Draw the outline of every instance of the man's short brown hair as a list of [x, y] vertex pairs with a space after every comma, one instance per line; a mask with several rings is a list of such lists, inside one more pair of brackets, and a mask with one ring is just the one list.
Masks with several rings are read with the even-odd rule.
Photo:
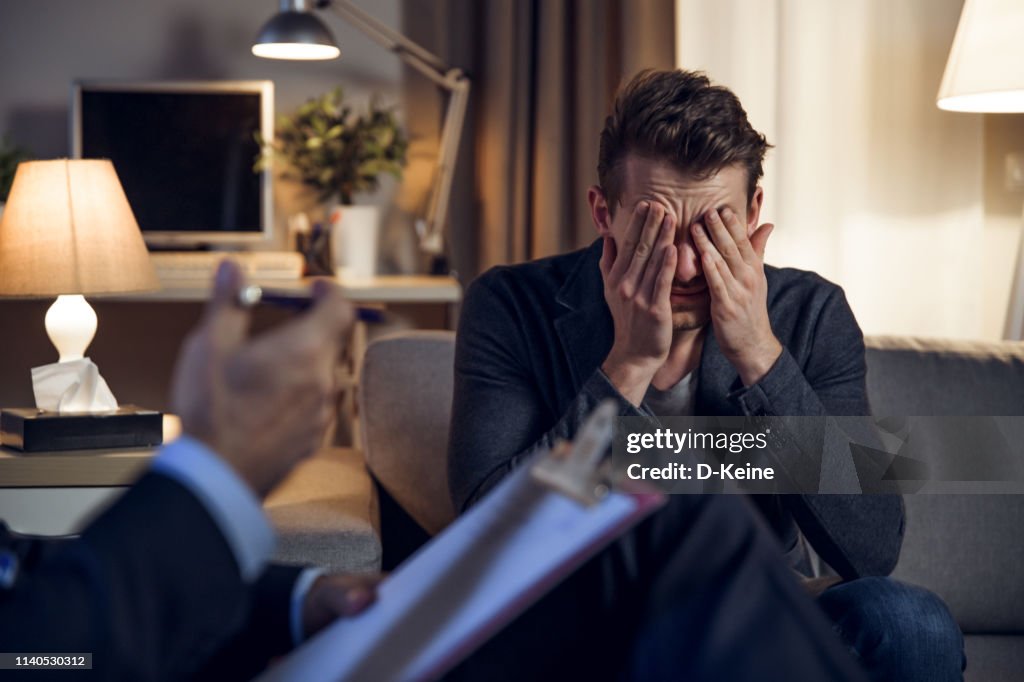
[[704, 73], [679, 70], [666, 71], [646, 70], [637, 75], [617, 94], [611, 115], [607, 117], [601, 134], [598, 165], [599, 181], [612, 213], [620, 202], [623, 189], [621, 165], [628, 153], [653, 159], [668, 161], [681, 171], [700, 179], [706, 179], [728, 165], [740, 164], [746, 168], [748, 176], [748, 202], [752, 197], [763, 172], [763, 160], [769, 145], [765, 137], [752, 127], [742, 106], [735, 94], [725, 87], [713, 85]]

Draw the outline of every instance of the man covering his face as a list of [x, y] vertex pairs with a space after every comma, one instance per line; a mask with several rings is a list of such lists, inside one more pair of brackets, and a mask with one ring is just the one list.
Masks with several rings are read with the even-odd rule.
[[[581, 251], [486, 272], [468, 290], [457, 339], [454, 404], [449, 455], [449, 483], [457, 511], [468, 508], [530, 454], [574, 433], [584, 417], [604, 398], [617, 401], [622, 416], [759, 415], [824, 417], [869, 414], [863, 336], [840, 288], [813, 273], [764, 265], [764, 251], [774, 226], [758, 223], [764, 196], [759, 184], [768, 141], [751, 126], [737, 97], [702, 74], [678, 70], [642, 72], [620, 91], [601, 135], [597, 184], [587, 192], [598, 240]], [[760, 534], [773, 535], [793, 576], [810, 574], [806, 542], [836, 572], [836, 583], [816, 596], [819, 607], [872, 679], [960, 679], [964, 662], [961, 633], [938, 596], [888, 578], [899, 556], [904, 520], [902, 500], [894, 495], [806, 495], [752, 495], [756, 516], [748, 542]], [[657, 627], [621, 604], [623, 594], [634, 600], [640, 585], [672, 580], [715, 554], [714, 540], [701, 523], [702, 509], [735, 503], [719, 498], [694, 505], [675, 499], [651, 521], [659, 530], [650, 534], [642, 528], [618, 542], [558, 590], [566, 606], [557, 611], [549, 599], [534, 608], [580, 635], [565, 647], [601, 652], [608, 632], [628, 638], [644, 631], [648, 643], [681, 636], [683, 604], [670, 608], [648, 601], [648, 609], [672, 611]], [[734, 636], [728, 643], [740, 657], [771, 637], [779, 622], [768, 615], [746, 618], [729, 598], [728, 560], [723, 562], [717, 602]], [[748, 585], [750, 603], [766, 599], [772, 588]], [[630, 665], [608, 653], [605, 670]]]

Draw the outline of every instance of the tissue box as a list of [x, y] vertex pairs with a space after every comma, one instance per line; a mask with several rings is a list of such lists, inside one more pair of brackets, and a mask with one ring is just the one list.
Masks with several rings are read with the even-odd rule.
[[162, 413], [155, 411], [147, 410], [131, 405], [124, 405], [115, 411], [100, 413], [76, 413], [64, 414], [31, 408], [13, 408], [0, 410], [0, 442], [5, 446], [26, 452], [107, 448], [152, 447], [162, 444]]

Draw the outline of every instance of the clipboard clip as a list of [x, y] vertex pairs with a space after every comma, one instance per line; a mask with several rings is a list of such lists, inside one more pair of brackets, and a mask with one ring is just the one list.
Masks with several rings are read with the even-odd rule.
[[531, 475], [534, 481], [571, 498], [586, 506], [596, 505], [610, 493], [610, 485], [600, 472], [600, 468], [614, 435], [618, 407], [613, 400], [606, 400], [600, 404], [586, 420], [572, 443], [561, 441], [555, 444], [549, 453], [532, 466]]

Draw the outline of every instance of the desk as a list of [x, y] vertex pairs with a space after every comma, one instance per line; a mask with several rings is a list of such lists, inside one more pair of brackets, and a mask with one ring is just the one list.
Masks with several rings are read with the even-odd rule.
[[[168, 412], [173, 409], [168, 400], [173, 367], [183, 338], [198, 320], [210, 289], [209, 281], [177, 281], [156, 292], [127, 295], [90, 296], [90, 300], [99, 317], [99, 331], [88, 352], [119, 401]], [[407, 328], [450, 328], [455, 322], [455, 309], [462, 296], [460, 284], [451, 277], [407, 276], [382, 276], [360, 280], [338, 280], [349, 299], [361, 305], [383, 306], [393, 313], [387, 323], [369, 328], [364, 324], [355, 325], [344, 365], [344, 420], [336, 443], [358, 444], [355, 394], [364, 350], [375, 335]], [[56, 361], [56, 354], [44, 331], [43, 318], [52, 300], [30, 300], [0, 299], [0, 322], [7, 331], [0, 346], [0, 405], [9, 407], [34, 405], [29, 369]], [[261, 307], [254, 313], [254, 330], [258, 331], [279, 322], [292, 312]], [[276, 288], [308, 288], [311, 279], [284, 281], [265, 280], [259, 283]]]
[[[315, 565], [334, 571], [367, 573], [379, 570], [381, 557], [377, 497], [360, 451], [351, 448], [325, 447], [299, 465], [267, 498], [263, 505], [279, 537], [274, 557], [278, 561]], [[156, 449], [70, 451], [26, 454], [0, 447], [0, 515], [15, 531], [53, 535], [77, 533], [96, 512], [117, 500], [145, 470]], [[165, 414], [164, 430], [167, 441], [175, 437], [180, 427], [177, 418]]]
[[[343, 290], [348, 300], [358, 304], [378, 305], [384, 307], [397, 304], [408, 305], [440, 304], [445, 306], [444, 327], [450, 328], [455, 318], [450, 309], [461, 300], [462, 292], [460, 282], [448, 276], [404, 275], [381, 275], [364, 278], [332, 278]], [[357, 393], [362, 364], [370, 334], [366, 323], [357, 321], [352, 330], [346, 361], [338, 378], [343, 390], [341, 412], [347, 419], [351, 443], [357, 446], [360, 442]], [[163, 290], [138, 294], [101, 296], [91, 297], [100, 300], [139, 302], [143, 301], [202, 302], [208, 299], [212, 284], [210, 280], [163, 279]], [[279, 290], [296, 291], [308, 290], [315, 278], [307, 278], [297, 280], [253, 279], [254, 283]]]
[[[347, 298], [355, 303], [428, 303], [453, 304], [461, 301], [461, 286], [454, 278], [446, 276], [404, 275], [382, 275], [366, 278], [334, 278], [335, 282], [344, 290]], [[92, 295], [89, 300], [146, 301], [202, 302], [207, 299], [211, 290], [210, 280], [164, 279], [160, 291], [131, 294]], [[316, 278], [303, 278], [298, 280], [256, 279], [251, 281], [266, 287], [294, 291], [307, 290]]]

